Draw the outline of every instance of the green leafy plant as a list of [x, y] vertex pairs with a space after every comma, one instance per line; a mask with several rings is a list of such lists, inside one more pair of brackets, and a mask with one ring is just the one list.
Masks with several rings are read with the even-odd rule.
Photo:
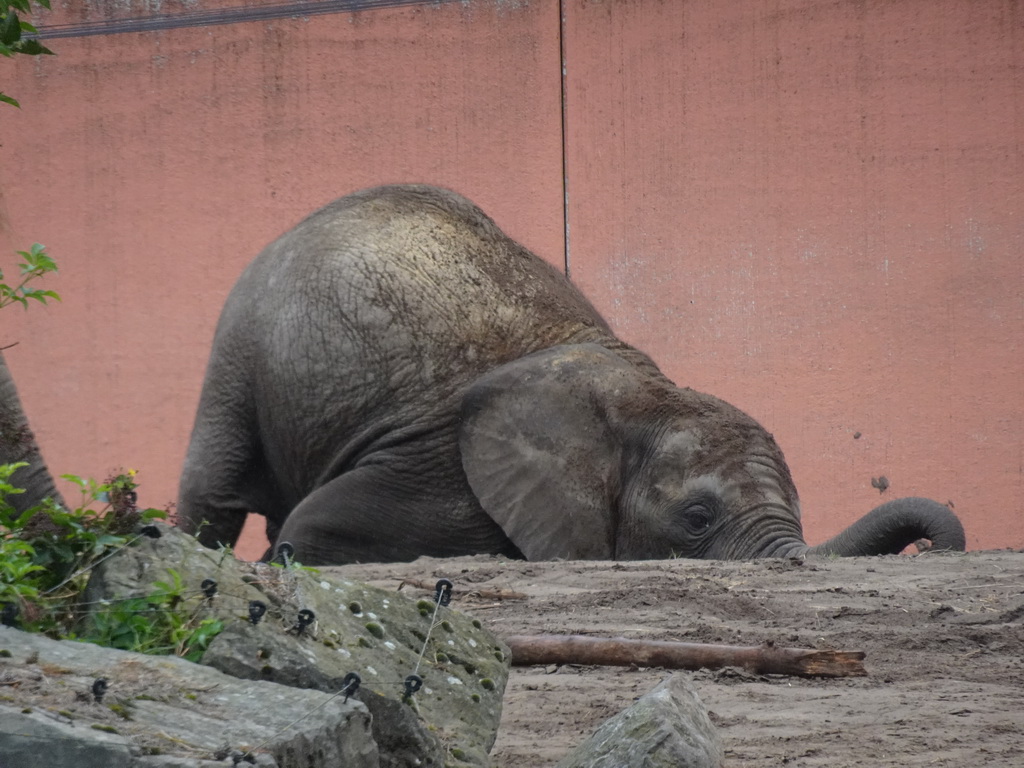
[[38, 588], [33, 582], [32, 574], [45, 570], [42, 566], [33, 562], [35, 552], [32, 546], [26, 542], [15, 540], [1, 540], [0, 545], [0, 602], [17, 604], [29, 600], [36, 600], [40, 594]]
[[11, 621], [16, 616], [21, 627], [59, 638], [73, 638], [121, 649], [157, 654], [174, 654], [197, 661], [215, 636], [224, 628], [221, 620], [198, 616], [201, 603], [188, 608], [180, 575], [172, 569], [167, 581], [155, 581], [148, 595], [111, 601], [100, 610], [92, 610], [83, 622], [77, 603], [92, 567], [137, 536], [134, 532], [138, 525], [166, 515], [162, 510], [136, 508], [136, 471], [118, 472], [102, 483], [72, 475], [63, 476], [81, 490], [81, 504], [71, 511], [47, 502], [19, 513], [7, 499], [23, 491], [9, 483], [12, 475], [23, 463], [0, 465], [0, 604]]
[[[109, 552], [126, 544], [139, 524], [167, 515], [163, 510], [139, 510], [135, 503], [135, 471], [117, 474], [100, 483], [73, 475], [62, 476], [78, 486], [82, 494], [80, 505], [72, 509], [65, 509], [47, 500], [18, 514], [8, 500], [8, 495], [22, 491], [10, 485], [10, 476], [25, 463], [0, 465], [0, 540], [21, 542], [29, 547], [22, 551], [40, 571], [26, 581], [43, 595], [52, 595], [56, 598], [71, 597], [83, 588], [89, 569]], [[0, 601], [4, 595], [6, 584], [0, 584]]]
[[19, 514], [7, 499], [10, 495], [23, 493], [22, 489], [11, 486], [10, 479], [12, 474], [26, 463], [0, 464], [0, 604], [4, 607], [5, 617], [14, 609], [20, 610], [27, 604], [38, 599], [44, 587], [47, 576], [45, 566], [37, 561], [36, 549], [17, 532], [24, 531], [39, 510], [33, 507]]
[[45, 246], [35, 242], [29, 251], [18, 251], [17, 254], [23, 259], [19, 265], [21, 281], [13, 286], [3, 282], [4, 274], [0, 270], [0, 308], [13, 304], [18, 303], [27, 308], [30, 299], [45, 304], [48, 299], [60, 300], [60, 296], [54, 291], [28, 287], [30, 283], [48, 273], [57, 273], [57, 266], [53, 259], [46, 253]]
[[93, 612], [90, 617], [88, 630], [78, 639], [109, 647], [151, 654], [174, 654], [193, 661], [199, 660], [211, 641], [223, 628], [223, 621], [208, 617], [198, 618], [198, 607], [190, 613], [184, 610], [185, 594], [180, 574], [170, 569], [170, 581], [156, 581], [153, 585], [154, 591], [143, 597], [114, 601], [105, 610]]
[[[45, 55], [54, 53], [37, 40], [38, 31], [36, 27], [20, 18], [18, 12], [26, 13], [30, 11], [30, 0], [0, 0], [0, 55], [11, 57], [17, 54], [28, 55]], [[12, 97], [0, 92], [0, 101], [16, 107], [21, 105]], [[47, 9], [51, 8], [49, 0], [36, 0], [37, 4]]]

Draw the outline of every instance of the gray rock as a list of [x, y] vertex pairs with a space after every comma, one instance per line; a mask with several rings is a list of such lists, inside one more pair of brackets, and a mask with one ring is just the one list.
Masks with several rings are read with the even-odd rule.
[[[11, 685], [2, 690], [17, 692], [0, 702], [0, 768], [205, 768], [222, 765], [232, 750], [257, 753], [257, 764], [270, 768], [326, 768], [340, 765], [364, 768], [379, 768], [378, 752], [371, 732], [370, 715], [364, 704], [316, 691], [301, 690], [268, 682], [240, 680], [176, 657], [145, 655], [70, 641], [60, 641], [0, 626], [0, 648], [11, 655], [0, 658], [0, 678]], [[91, 693], [94, 680], [103, 677], [108, 687], [99, 703]], [[299, 721], [296, 713], [308, 713]]]
[[[409, 768], [444, 765], [446, 753], [469, 765], [486, 766], [501, 715], [501, 701], [508, 674], [510, 656], [507, 646], [471, 619], [446, 606], [436, 609], [432, 600], [421, 600], [309, 569], [242, 562], [200, 546], [192, 537], [165, 527], [159, 540], [143, 540], [97, 567], [87, 591], [86, 601], [109, 600], [145, 594], [155, 580], [167, 581], [173, 568], [183, 583], [199, 618], [210, 615], [222, 619], [226, 625], [204, 654], [201, 662], [232, 676], [330, 692], [339, 691], [347, 673], [356, 672], [362, 681], [358, 696], [371, 711], [383, 768]], [[246, 619], [249, 600], [260, 600], [269, 606], [265, 616], [256, 626]], [[415, 671], [423, 680], [423, 688], [405, 702], [403, 681]], [[218, 582], [218, 595], [202, 606], [199, 584], [209, 577]], [[300, 632], [295, 629], [299, 610], [313, 610], [317, 623]]]
[[720, 768], [723, 758], [721, 743], [705, 707], [684, 674], [674, 674], [640, 699], [632, 706], [602, 724], [593, 735], [557, 764], [558, 768]]
[[63, 721], [51, 713], [44, 713], [33, 708], [0, 705], [0, 768], [47, 768], [51, 766], [83, 768], [132, 768], [132, 756], [128, 745], [122, 736], [97, 731], [87, 731], [67, 720]]

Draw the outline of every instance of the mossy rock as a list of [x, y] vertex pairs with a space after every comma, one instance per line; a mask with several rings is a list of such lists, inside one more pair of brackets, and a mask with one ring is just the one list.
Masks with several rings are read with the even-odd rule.
[[[259, 563], [246, 563], [199, 545], [193, 537], [163, 526], [164, 535], [158, 540], [145, 539], [98, 567], [87, 590], [88, 600], [145, 595], [153, 581], [168, 579], [170, 570], [177, 571], [200, 618], [210, 616], [222, 619], [226, 627], [211, 643], [201, 662], [237, 677], [337, 693], [346, 675], [354, 671], [361, 677], [361, 689], [393, 702], [403, 702], [405, 679], [415, 671], [424, 682], [411, 701], [427, 735], [431, 726], [446, 734], [447, 747], [462, 750], [468, 765], [488, 765], [487, 755], [495, 739], [509, 667], [509, 649], [478, 622], [454, 609], [318, 571], [297, 567], [286, 569]], [[202, 606], [199, 584], [210, 577], [219, 583], [217, 596]], [[257, 625], [248, 621], [248, 602], [255, 599], [267, 604], [267, 612]], [[436, 738], [429, 737], [435, 748], [426, 757], [442, 765], [444, 750]], [[315, 623], [300, 628], [299, 610], [313, 611]], [[491, 680], [491, 688], [481, 687], [480, 679]], [[437, 661], [458, 658], [457, 664]]]

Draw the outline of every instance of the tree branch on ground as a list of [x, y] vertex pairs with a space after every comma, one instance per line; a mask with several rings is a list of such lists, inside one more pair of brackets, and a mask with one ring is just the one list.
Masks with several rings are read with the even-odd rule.
[[805, 677], [832, 677], [863, 676], [867, 674], [862, 663], [865, 653], [858, 651], [844, 651], [784, 648], [768, 645], [749, 647], [658, 641], [634, 640], [619, 638], [610, 639], [576, 635], [547, 635], [525, 636], [504, 637], [512, 652], [512, 664], [519, 666], [558, 664], [574, 664], [608, 666], [662, 667], [674, 669], [717, 669], [725, 667], [739, 667], [758, 674], [778, 674]]

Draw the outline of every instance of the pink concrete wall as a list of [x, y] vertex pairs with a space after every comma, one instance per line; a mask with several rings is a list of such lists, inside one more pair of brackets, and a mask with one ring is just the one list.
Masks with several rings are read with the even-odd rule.
[[[970, 547], [1024, 546], [1024, 270], [1022, 266], [1024, 54], [1020, 5], [1009, 0], [911, 0], [891, 2], [576, 0], [527, 2], [474, 1], [52, 42], [58, 57], [2, 64], [3, 90], [21, 98], [23, 110], [4, 110], [0, 168], [0, 265], [12, 266], [11, 250], [39, 239], [60, 259], [63, 305], [45, 311], [3, 312], [0, 343], [21, 342], [6, 354], [52, 467], [100, 477], [119, 466], [140, 468], [144, 503], [172, 501], [214, 323], [234, 278], [260, 247], [318, 205], [359, 186], [420, 179], [453, 186], [481, 203], [512, 235], [559, 264], [567, 214], [569, 270], [625, 337], [650, 352], [677, 381], [729, 399], [766, 423], [785, 449], [803, 498], [808, 539], [822, 539], [885, 497], [919, 494], [952, 501], [966, 522]], [[99, 12], [77, 3], [52, 21], [91, 19]], [[869, 481], [884, 473], [893, 485], [882, 497]]]
[[[517, 237], [561, 263], [563, 250], [559, 30], [556, 4], [506, 9], [499, 3], [456, 3], [256, 23], [53, 41], [58, 56], [4, 64], [4, 90], [21, 99], [22, 110], [4, 108], [0, 171], [6, 225], [0, 243], [4, 267], [14, 267], [13, 249], [41, 240], [59, 261], [62, 304], [40, 312], [3, 311], [2, 343], [20, 342], [5, 353], [46, 456], [55, 471], [104, 477], [112, 467], [139, 468], [141, 501], [156, 507], [173, 500], [216, 319], [233, 281], [261, 247], [315, 208], [349, 191], [380, 183], [423, 180], [459, 188], [488, 209]], [[258, 541], [241, 549], [247, 555], [263, 552]]]
[[[675, 380], [733, 401], [766, 424], [784, 448], [800, 491], [808, 540], [819, 541], [885, 498], [916, 494], [952, 502], [967, 526], [969, 547], [1024, 546], [1024, 126], [1024, 7], [1008, 0], [923, 0], [899, 2], [570, 2], [566, 5], [567, 157], [570, 271], [626, 339], [649, 351]], [[892, 484], [883, 497], [870, 481], [883, 474]]]

